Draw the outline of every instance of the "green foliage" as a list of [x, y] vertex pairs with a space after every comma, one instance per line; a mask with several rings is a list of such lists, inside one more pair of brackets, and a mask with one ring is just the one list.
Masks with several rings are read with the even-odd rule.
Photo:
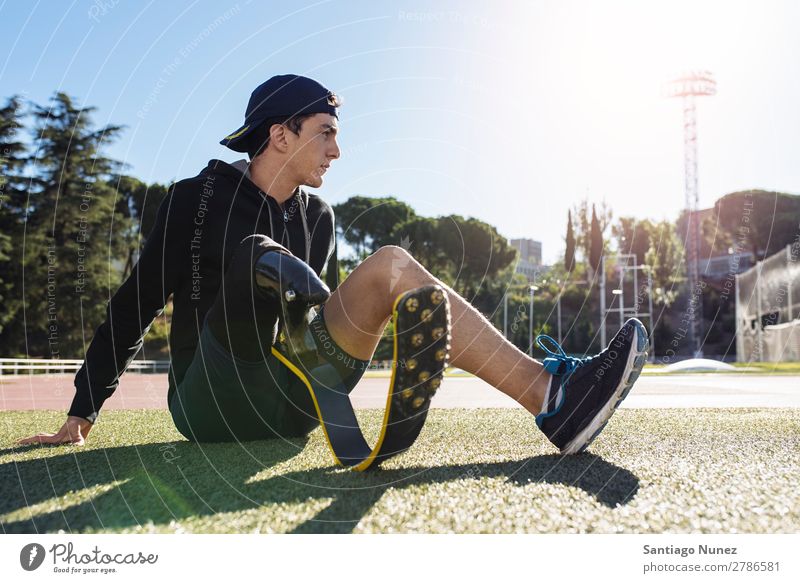
[[125, 263], [122, 274], [123, 279], [129, 275], [135, 263], [138, 251], [146, 239], [155, 222], [158, 208], [160, 204], [167, 194], [168, 189], [167, 185], [155, 184], [149, 185], [136, 178], [124, 175], [120, 175], [113, 178], [113, 185], [116, 190], [117, 198], [116, 211], [119, 216], [130, 220], [131, 228], [121, 233], [126, 251]]
[[466, 219], [456, 214], [438, 219], [438, 227], [435, 232], [435, 245], [440, 248], [449, 261], [448, 270], [453, 280], [452, 287], [468, 300], [474, 298], [483, 286], [496, 278], [499, 272], [511, 266], [516, 262], [517, 250], [510, 246], [507, 239], [499, 234], [493, 226], [474, 218]]
[[27, 156], [24, 144], [20, 141], [20, 130], [23, 126], [22, 100], [13, 95], [0, 110], [0, 303], [4, 307], [0, 313], [0, 335], [8, 324], [18, 319], [22, 308], [22, 297], [18, 293], [22, 276], [22, 267], [18, 257], [22, 247], [17, 243], [22, 240], [27, 178], [23, 175]]
[[356, 248], [359, 259], [385, 245], [399, 243], [393, 240], [392, 234], [395, 226], [416, 217], [414, 210], [408, 205], [392, 197], [373, 198], [362, 196], [353, 196], [345, 202], [333, 207], [337, 223], [337, 228], [345, 240]]
[[385, 245], [397, 245], [405, 249], [429, 271], [468, 298], [482, 297], [487, 302], [493, 293], [486, 294], [487, 287], [494, 285], [499, 273], [512, 267], [516, 259], [516, 251], [494, 227], [480, 220], [456, 215], [434, 218], [418, 216], [410, 206], [391, 197], [377, 198], [355, 196], [334, 207], [337, 218], [337, 227], [344, 239], [356, 248], [356, 257], [349, 260], [353, 267], [368, 254]]
[[57, 93], [48, 108], [35, 105], [33, 111], [35, 138], [34, 185], [31, 194], [25, 250], [26, 316], [26, 334], [31, 355], [61, 357], [80, 354], [93, 334], [93, 330], [105, 317], [105, 303], [100, 299], [110, 297], [121, 282], [119, 270], [111, 263], [125, 252], [124, 239], [115, 235], [131, 228], [130, 221], [115, 215], [115, 193], [107, 181], [120, 164], [102, 156], [102, 146], [116, 138], [121, 130], [117, 125], [96, 129], [92, 128], [91, 113], [94, 108], [78, 108], [65, 93]]
[[169, 345], [168, 338], [172, 320], [173, 308], [173, 303], [170, 298], [165, 307], [164, 312], [153, 321], [144, 339], [140, 357], [144, 359], [162, 360], [169, 359]]
[[393, 226], [393, 234], [395, 243], [408, 251], [429, 271], [441, 278], [451, 282], [454, 276], [454, 270], [439, 240], [439, 219], [419, 216], [415, 216], [402, 223]]
[[[138, 231], [152, 223], [153, 215], [166, 190], [157, 184], [149, 188], [150, 196], [144, 204], [147, 186], [135, 179], [121, 175], [122, 164], [103, 155], [104, 147], [119, 136], [123, 127], [114, 125], [96, 128], [92, 121], [93, 107], [78, 107], [66, 93], [57, 92], [47, 107], [31, 104], [26, 113], [19, 98], [11, 98], [0, 112], [0, 144], [4, 153], [2, 160], [2, 206], [0, 210], [0, 293], [3, 297], [4, 310], [0, 325], [0, 352], [5, 356], [68, 358], [81, 357], [96, 328], [106, 317], [106, 304], [132, 266], [138, 245]], [[19, 139], [19, 129], [28, 126], [33, 139], [30, 151]]]
[[612, 234], [616, 240], [617, 246], [620, 253], [631, 254], [636, 254], [636, 262], [638, 265], [645, 264], [646, 255], [651, 245], [651, 235], [655, 229], [654, 224], [649, 219], [640, 220], [633, 217], [620, 217], [612, 227]]
[[664, 220], [652, 225], [652, 230], [650, 234], [650, 246], [645, 256], [645, 263], [650, 267], [653, 280], [653, 296], [654, 302], [668, 307], [672, 305], [678, 296], [681, 283], [685, 280], [685, 273], [684, 250], [676, 231], [675, 225], [668, 221]]
[[777, 192], [758, 190], [749, 190], [727, 194], [715, 202], [714, 217], [705, 220], [704, 231], [716, 234], [723, 249], [731, 248], [740, 251], [752, 251], [757, 260], [773, 255], [795, 240], [800, 234], [800, 196]]

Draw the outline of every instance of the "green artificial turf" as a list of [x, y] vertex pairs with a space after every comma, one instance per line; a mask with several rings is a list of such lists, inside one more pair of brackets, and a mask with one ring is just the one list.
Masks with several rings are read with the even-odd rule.
[[741, 368], [745, 368], [754, 371], [758, 371], [762, 373], [773, 374], [796, 374], [800, 373], [800, 362], [743, 362], [739, 363], [732, 363], [734, 367]]
[[[65, 532], [528, 532], [797, 532], [800, 528], [800, 455], [800, 409], [621, 410], [586, 454], [562, 459], [537, 430], [531, 416], [521, 410], [436, 410], [432, 410], [422, 434], [412, 449], [372, 472], [359, 473], [335, 467], [318, 428], [306, 440], [249, 442], [241, 444], [190, 444], [177, 434], [166, 411], [106, 411], [84, 447], [12, 447], [15, 438], [60, 425], [63, 412], [3, 412], [0, 427], [0, 525], [6, 533]], [[380, 411], [361, 411], [368, 435], [373, 439], [379, 427]]]
[[[736, 362], [730, 363], [736, 370], [701, 371], [677, 371], [671, 374], [735, 374], [739, 375], [743, 374], [772, 375], [797, 375], [800, 371], [800, 362]], [[646, 364], [643, 370], [643, 374], [652, 373], [658, 373], [662, 374], [667, 365], [661, 364]]]

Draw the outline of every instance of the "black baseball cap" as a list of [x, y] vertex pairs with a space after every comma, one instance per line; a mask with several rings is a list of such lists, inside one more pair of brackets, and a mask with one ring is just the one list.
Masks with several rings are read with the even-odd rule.
[[272, 77], [257, 87], [252, 93], [247, 107], [244, 125], [221, 140], [220, 143], [235, 151], [248, 152], [248, 135], [267, 119], [319, 113], [327, 113], [338, 118], [337, 107], [341, 105], [341, 100], [337, 95], [314, 80], [299, 75], [287, 74]]

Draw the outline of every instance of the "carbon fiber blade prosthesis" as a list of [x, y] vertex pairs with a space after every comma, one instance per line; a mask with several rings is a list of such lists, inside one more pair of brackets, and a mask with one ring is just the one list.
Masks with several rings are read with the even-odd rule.
[[450, 347], [450, 312], [448, 298], [441, 286], [431, 285], [411, 290], [398, 296], [393, 304], [394, 344], [393, 351], [394, 363], [380, 435], [374, 448], [369, 446], [358, 424], [349, 396], [342, 386], [332, 366], [318, 368], [308, 384], [327, 441], [337, 463], [361, 471], [376, 467], [382, 462], [409, 449], [420, 433], [426, 419], [431, 400], [442, 382], [443, 373], [448, 363]]

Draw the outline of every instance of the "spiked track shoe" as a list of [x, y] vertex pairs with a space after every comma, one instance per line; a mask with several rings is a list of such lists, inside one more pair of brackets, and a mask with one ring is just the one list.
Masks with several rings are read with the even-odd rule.
[[360, 470], [375, 467], [383, 461], [408, 449], [418, 437], [426, 419], [431, 400], [441, 384], [444, 371], [448, 363], [450, 347], [450, 314], [448, 298], [441, 286], [431, 285], [411, 290], [398, 296], [395, 301], [392, 314], [394, 329], [394, 366], [380, 435], [374, 449], [368, 445], [361, 431], [346, 392], [338, 385], [331, 364], [316, 370], [312, 379], [307, 382], [327, 441], [337, 463]]

